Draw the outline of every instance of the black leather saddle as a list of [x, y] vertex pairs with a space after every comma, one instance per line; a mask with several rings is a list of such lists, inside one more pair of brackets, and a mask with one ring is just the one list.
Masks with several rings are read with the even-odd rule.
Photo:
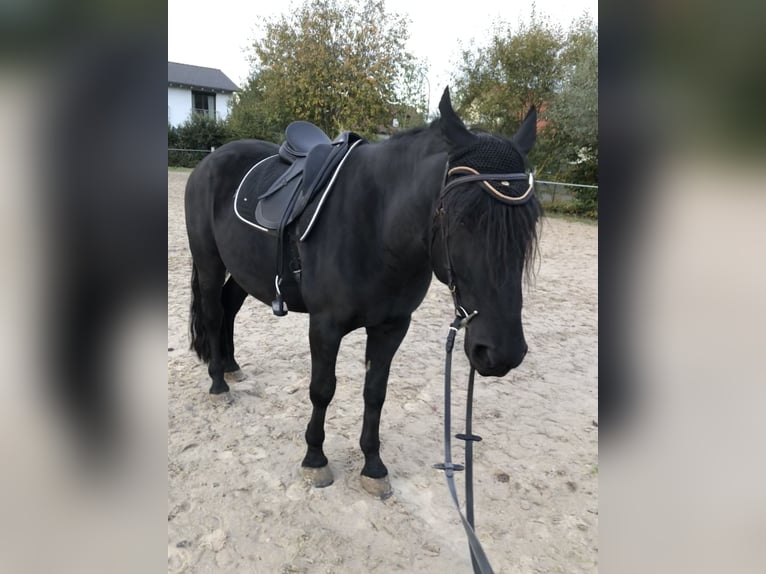
[[[366, 142], [357, 134], [346, 131], [333, 141], [318, 127], [306, 121], [295, 121], [286, 128], [285, 140], [279, 149], [278, 155], [265, 159], [250, 170], [240, 184], [235, 197], [235, 212], [240, 219], [261, 230], [277, 236], [276, 300], [271, 304], [275, 315], [282, 316], [287, 313], [281, 288], [284, 268], [293, 271], [286, 277], [284, 287], [295, 288], [293, 277], [300, 276], [300, 261], [292, 261], [297, 254], [295, 233], [291, 232], [292, 239], [288, 239], [288, 228], [304, 211], [322, 189], [325, 195], [329, 192], [334, 177], [352, 148]], [[271, 181], [277, 164], [285, 170], [275, 179], [264, 193], [259, 192], [266, 184], [263, 180]], [[301, 240], [308, 234], [324, 201], [320, 201], [310, 223]]]
[[285, 140], [281, 146], [279, 152], [280, 157], [288, 163], [292, 163], [297, 159], [307, 156], [309, 151], [321, 144], [327, 144], [331, 143], [330, 139], [320, 128], [309, 122], [305, 121], [294, 121], [287, 128], [285, 134]]
[[338, 167], [353, 145], [363, 138], [352, 132], [345, 132], [333, 141], [317, 126], [305, 121], [295, 121], [286, 128], [286, 139], [279, 149], [279, 158], [289, 166], [286, 170], [259, 199], [255, 209], [255, 219], [257, 224], [267, 229], [277, 231], [296, 220], [319, 191], [327, 185]]

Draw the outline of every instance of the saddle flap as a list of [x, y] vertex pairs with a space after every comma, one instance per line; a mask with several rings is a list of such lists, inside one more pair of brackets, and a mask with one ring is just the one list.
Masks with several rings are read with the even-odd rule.
[[312, 186], [323, 167], [334, 150], [338, 149], [328, 143], [324, 143], [316, 146], [311, 150], [306, 159], [305, 165], [303, 169], [305, 187]]
[[280, 229], [283, 225], [283, 220], [289, 218], [292, 205], [295, 201], [296, 197], [296, 192], [303, 179], [302, 177], [296, 177], [267, 197], [263, 197], [259, 200], [255, 209], [255, 218], [257, 223], [265, 228], [275, 230]]

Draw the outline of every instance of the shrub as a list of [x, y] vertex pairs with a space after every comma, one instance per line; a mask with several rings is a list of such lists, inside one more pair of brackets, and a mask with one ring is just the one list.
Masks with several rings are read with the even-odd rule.
[[573, 203], [574, 210], [579, 215], [591, 218], [598, 218], [598, 189], [584, 188], [577, 188], [574, 194], [575, 196]]
[[169, 123], [168, 124], [168, 148], [178, 148], [178, 132], [176, 128]]
[[[208, 150], [212, 147], [219, 147], [229, 140], [226, 124], [216, 118], [201, 114], [194, 114], [180, 126], [176, 128], [169, 125], [168, 130], [168, 147], [186, 150]], [[168, 166], [193, 167], [206, 156], [209, 151], [168, 151]]]

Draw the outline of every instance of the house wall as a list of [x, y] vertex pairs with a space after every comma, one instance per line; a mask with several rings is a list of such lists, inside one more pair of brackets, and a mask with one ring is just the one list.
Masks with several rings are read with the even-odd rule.
[[233, 94], [216, 94], [216, 111], [217, 115], [220, 119], [224, 120], [228, 117], [229, 113], [229, 103], [231, 99]]
[[168, 87], [168, 120], [171, 125], [176, 126], [180, 125], [190, 117], [192, 101], [191, 90], [187, 89], [174, 88]]
[[[173, 126], [177, 126], [183, 123], [190, 117], [192, 104], [192, 99], [191, 90], [178, 88], [168, 87], [168, 120]], [[216, 114], [219, 119], [223, 120], [227, 118], [229, 113], [228, 105], [231, 98], [232, 94], [226, 94], [216, 93], [216, 100], [215, 104]]]

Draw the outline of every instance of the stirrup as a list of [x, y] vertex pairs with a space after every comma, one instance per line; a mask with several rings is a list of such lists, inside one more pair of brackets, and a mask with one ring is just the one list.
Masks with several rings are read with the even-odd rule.
[[276, 299], [271, 303], [272, 311], [275, 316], [281, 317], [287, 315], [288, 310], [284, 302], [283, 297], [278, 285], [282, 282], [278, 274], [275, 278], [276, 295]]
[[272, 309], [274, 315], [280, 317], [287, 315], [288, 311], [286, 306], [280, 293], [275, 300], [271, 303]]

